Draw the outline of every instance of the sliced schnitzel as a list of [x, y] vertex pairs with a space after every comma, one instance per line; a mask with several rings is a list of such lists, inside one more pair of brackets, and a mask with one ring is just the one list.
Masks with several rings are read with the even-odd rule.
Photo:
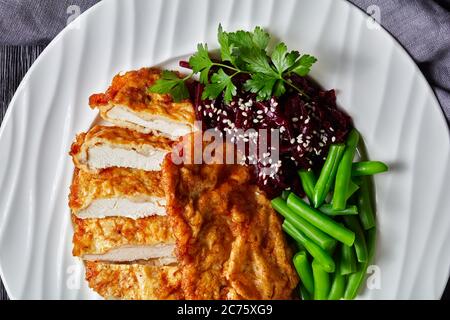
[[236, 165], [173, 165], [168, 156], [163, 165], [163, 178], [167, 199], [167, 211], [172, 221], [174, 234], [177, 241], [177, 254], [179, 266], [182, 274], [181, 285], [186, 299], [288, 299], [293, 297], [293, 291], [299, 280], [291, 262], [292, 254], [281, 228], [281, 220], [271, 207], [270, 202], [251, 181], [251, 176], [248, 167]]
[[111, 216], [120, 216], [132, 218], [141, 218], [154, 215], [165, 215], [166, 211], [165, 207], [166, 201], [164, 193], [161, 184], [161, 172], [121, 168], [115, 168], [102, 169], [99, 173], [91, 173], [80, 170], [76, 168], [69, 198], [69, 205], [73, 214], [80, 218], [99, 218]]
[[170, 299], [184, 299], [180, 289], [180, 280], [181, 274], [175, 266], [165, 266], [159, 267], [135, 264], [122, 264], [118, 265], [93, 262], [86, 262], [86, 278], [91, 288], [102, 296], [107, 299], [145, 300]]
[[166, 138], [149, 134], [145, 134], [124, 128], [103, 126], [95, 126], [88, 132], [77, 135], [76, 140], [72, 145], [70, 153], [73, 159], [75, 166], [85, 171], [96, 173], [100, 170], [111, 167], [119, 167], [140, 169], [148, 171], [159, 171], [161, 168], [161, 164], [166, 154], [171, 151], [172, 141]]
[[106, 93], [95, 94], [90, 97], [90, 104], [91, 108], [98, 108], [103, 119], [119, 126], [125, 127], [145, 133], [150, 133], [161, 134], [175, 140], [193, 131], [195, 115], [192, 103], [188, 100], [178, 102], [174, 102], [169, 94], [160, 94], [148, 92], [148, 88], [156, 82], [161, 76], [161, 70], [154, 68], [142, 68], [142, 69], [128, 72], [122, 75], [116, 75]]
[[72, 220], [74, 227], [73, 246], [73, 256], [79, 256], [85, 260], [96, 261], [102, 261], [123, 262], [145, 260], [155, 260], [156, 264], [170, 264], [176, 262], [174, 254], [175, 243], [169, 221], [168, 216], [155, 216], [139, 219], [135, 219], [120, 217], [111, 217], [100, 219], [80, 219], [72, 214]]

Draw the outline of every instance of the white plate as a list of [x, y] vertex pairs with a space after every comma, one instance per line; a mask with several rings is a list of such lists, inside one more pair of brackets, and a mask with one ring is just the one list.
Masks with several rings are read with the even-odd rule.
[[325, 88], [337, 88], [339, 104], [353, 116], [356, 126], [364, 135], [371, 158], [385, 161], [391, 165], [392, 172], [376, 177], [379, 237], [375, 270], [379, 280], [371, 283], [379, 288], [366, 289], [360, 297], [372, 299], [440, 298], [449, 275], [450, 257], [450, 198], [445, 187], [450, 179], [450, 146], [448, 129], [436, 99], [425, 79], [411, 59], [384, 29], [375, 29], [365, 14], [345, 1], [327, 0], [245, 0], [140, 0], [130, 1], [111, 0], [102, 2], [84, 14], [52, 42], [27, 74], [10, 105], [0, 133], [0, 271], [10, 297], [14, 299], [82, 299], [99, 298], [85, 285], [83, 267], [71, 254], [71, 228], [67, 199], [73, 168], [67, 152], [76, 133], [88, 129], [97, 114], [88, 107], [88, 95], [104, 90], [115, 74], [121, 71], [164, 63], [193, 52], [198, 42], [207, 42], [214, 48], [218, 23], [222, 22], [226, 31], [262, 25], [291, 48], [316, 55], [319, 60], [311, 73]]

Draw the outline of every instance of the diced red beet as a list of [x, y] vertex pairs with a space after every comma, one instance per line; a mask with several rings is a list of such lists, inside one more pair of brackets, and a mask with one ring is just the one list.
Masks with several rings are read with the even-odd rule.
[[198, 83], [190, 91], [195, 104], [197, 120], [203, 121], [203, 129], [216, 128], [225, 133], [232, 123], [235, 128], [246, 130], [250, 128], [259, 129], [280, 129], [279, 157], [281, 161], [281, 165], [274, 176], [261, 175], [262, 169], [271, 165], [262, 163], [262, 158], [254, 167], [257, 184], [271, 198], [278, 196], [284, 189], [289, 188], [301, 193], [301, 189], [296, 171], [300, 169], [317, 168], [322, 166], [330, 144], [344, 142], [346, 137], [352, 126], [351, 118], [337, 107], [335, 90], [324, 91], [312, 79], [296, 76], [292, 76], [290, 80], [308, 95], [308, 99], [290, 90], [278, 99], [274, 97], [268, 101], [256, 101], [256, 95], [243, 90], [242, 85], [248, 78], [247, 74], [234, 79], [238, 88], [238, 95], [233, 98], [232, 104], [225, 104], [221, 96], [214, 101], [201, 100], [203, 86]]

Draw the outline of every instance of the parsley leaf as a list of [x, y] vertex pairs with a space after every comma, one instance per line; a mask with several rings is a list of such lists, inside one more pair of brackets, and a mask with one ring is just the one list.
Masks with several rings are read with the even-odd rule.
[[185, 79], [179, 78], [175, 72], [164, 70], [162, 73], [161, 78], [157, 80], [155, 84], [149, 88], [149, 92], [155, 93], [162, 94], [170, 93], [174, 101], [177, 102], [188, 98], [189, 94], [188, 90], [185, 84]]
[[224, 100], [226, 103], [230, 103], [234, 95], [236, 95], [237, 90], [236, 86], [232, 83], [232, 77], [225, 73], [223, 69], [219, 69], [218, 72], [213, 74], [211, 78], [211, 83], [207, 84], [204, 89], [202, 96], [202, 99], [216, 99], [225, 89], [224, 96]]
[[276, 69], [281, 76], [283, 73], [294, 65], [297, 59], [300, 55], [297, 51], [293, 51], [288, 53], [287, 48], [287, 46], [283, 43], [279, 43], [275, 48], [272, 54], [271, 59]]
[[259, 49], [264, 50], [266, 49], [269, 43], [270, 39], [270, 35], [260, 27], [258, 25], [254, 30], [252, 38], [253, 42]]
[[305, 54], [307, 55], [302, 55], [292, 68], [291, 71], [302, 77], [307, 75], [309, 73], [312, 66], [317, 60], [314, 56], [309, 55]]
[[265, 74], [261, 73], [257, 73], [251, 76], [253, 77], [244, 83], [244, 89], [253, 93], [257, 93], [257, 100], [261, 101], [262, 100], [266, 100], [271, 98], [272, 94], [272, 90], [277, 81], [277, 79]]
[[286, 91], [286, 89], [285, 84], [283, 80], [277, 80], [273, 88], [273, 95], [277, 97], [282, 96]]
[[[189, 58], [189, 63], [192, 68], [192, 74], [181, 80], [174, 72], [164, 71], [161, 78], [149, 89], [150, 92], [171, 94], [176, 102], [189, 96], [185, 81], [195, 74], [199, 74], [200, 82], [205, 85], [203, 99], [215, 99], [223, 93], [223, 98], [226, 103], [230, 102], [237, 92], [236, 86], [232, 80], [235, 75], [245, 73], [250, 75], [250, 79], [244, 83], [243, 89], [256, 94], [259, 101], [282, 95], [286, 92], [288, 87], [292, 88], [302, 95], [307, 96], [302, 90], [289, 80], [290, 75], [295, 74], [302, 76], [306, 76], [317, 59], [310, 55], [302, 55], [297, 51], [288, 51], [286, 43], [278, 43], [270, 53], [267, 48], [270, 41], [270, 36], [262, 27], [257, 27], [251, 32], [240, 30], [233, 32], [225, 32], [219, 24], [217, 36], [221, 51], [221, 61], [211, 61], [207, 44], [198, 44], [196, 53]], [[218, 69], [219, 70], [211, 75], [212, 71]]]
[[230, 44], [228, 35], [225, 31], [224, 33], [221, 25], [219, 25], [218, 32], [218, 41], [220, 45], [221, 49], [221, 57], [222, 61], [227, 61], [231, 62], [231, 64], [235, 65], [235, 59], [233, 55], [233, 52], [234, 44]]
[[198, 44], [197, 51], [194, 55], [190, 57], [189, 61], [189, 65], [191, 66], [194, 73], [200, 73], [200, 82], [207, 85], [209, 78], [209, 72], [213, 64], [213, 63], [209, 56], [208, 48], [206, 44]]
[[246, 63], [246, 69], [252, 73], [261, 73], [273, 77], [278, 77], [278, 74], [274, 70], [271, 65], [268, 57], [265, 51], [258, 49], [248, 49], [242, 52], [242, 58]]

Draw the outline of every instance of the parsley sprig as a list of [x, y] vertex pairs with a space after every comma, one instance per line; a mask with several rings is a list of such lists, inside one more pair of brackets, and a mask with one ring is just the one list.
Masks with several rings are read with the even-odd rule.
[[225, 102], [229, 103], [237, 93], [237, 88], [232, 79], [239, 74], [247, 74], [251, 77], [244, 84], [243, 89], [256, 94], [258, 100], [266, 100], [274, 96], [278, 97], [282, 95], [290, 88], [306, 97], [308, 96], [289, 79], [294, 74], [304, 77], [309, 73], [312, 66], [318, 59], [308, 54], [301, 55], [298, 51], [288, 51], [286, 44], [281, 42], [275, 45], [273, 50], [268, 50], [270, 35], [260, 27], [256, 27], [253, 32], [244, 31], [224, 32], [220, 24], [218, 30], [218, 41], [220, 45], [221, 62], [212, 61], [209, 53], [207, 44], [198, 44], [196, 53], [190, 57], [189, 64], [192, 69], [192, 73], [183, 78], [179, 78], [176, 73], [169, 71], [164, 71], [161, 77], [154, 85], [149, 88], [150, 92], [163, 94], [170, 93], [175, 101], [186, 99], [189, 95], [185, 82], [196, 74], [199, 74], [199, 81], [205, 85], [202, 97], [204, 99], [215, 99], [222, 94]]

